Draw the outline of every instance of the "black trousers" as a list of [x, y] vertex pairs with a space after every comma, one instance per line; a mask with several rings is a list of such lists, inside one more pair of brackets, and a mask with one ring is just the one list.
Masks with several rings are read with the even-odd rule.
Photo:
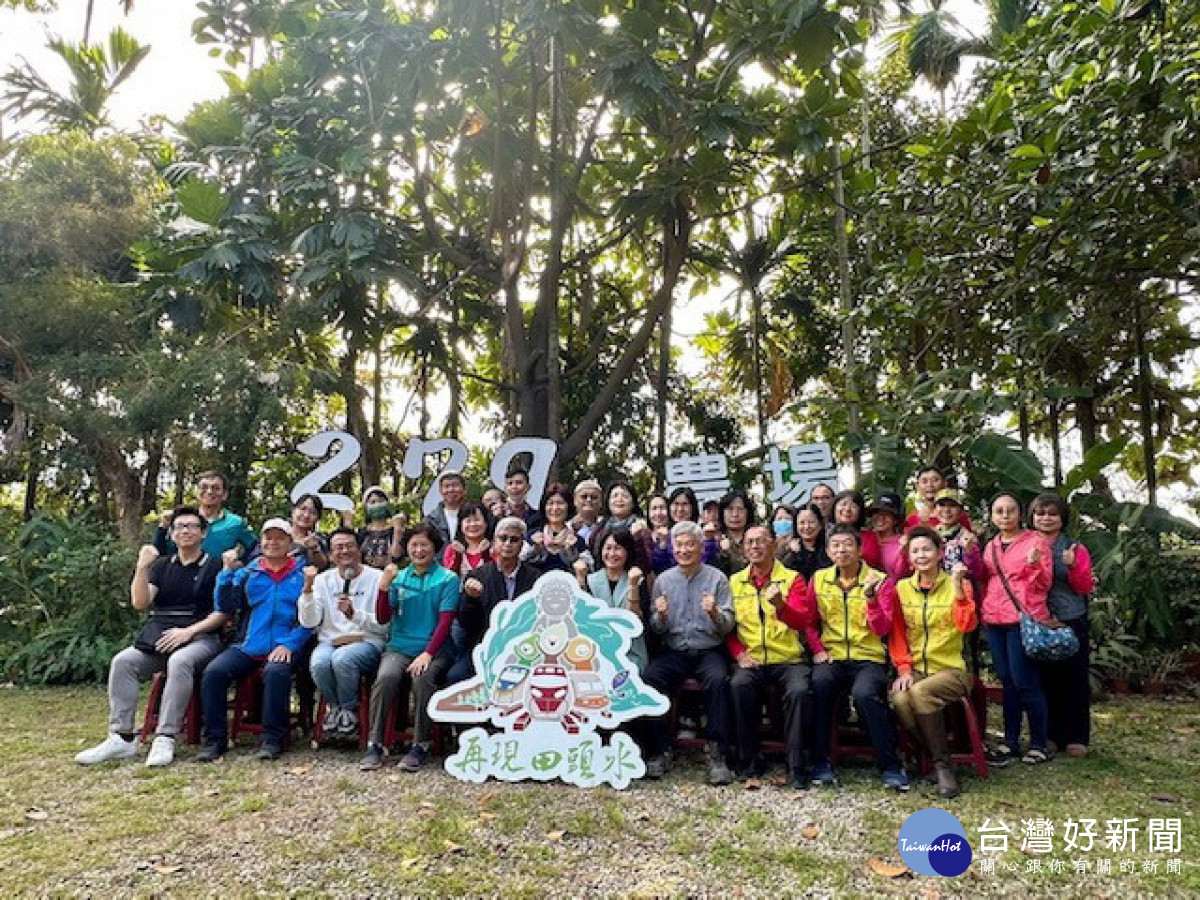
[[765, 685], [772, 683], [781, 691], [784, 716], [784, 732], [788, 769], [794, 773], [804, 769], [805, 714], [807, 710], [810, 675], [810, 666], [803, 663], [781, 664], [769, 664], [746, 668], [735, 664], [730, 681], [730, 688], [736, 725], [739, 764], [744, 767], [750, 766], [758, 757], [761, 743], [760, 726], [762, 711], [762, 690]]
[[828, 763], [830, 741], [835, 701], [843, 690], [849, 689], [860, 719], [864, 722], [875, 752], [877, 765], [881, 771], [900, 769], [901, 765], [897, 750], [897, 738], [887, 699], [888, 683], [888, 670], [884, 664], [867, 661], [835, 661], [814, 664], [812, 674], [814, 705], [814, 734], [813, 765]]
[[[729, 657], [722, 647], [698, 651], [682, 651], [668, 650], [652, 660], [643, 675], [644, 681], [668, 698], [672, 698], [684, 681], [692, 677], [699, 681], [704, 691], [706, 714], [706, 738], [726, 749], [729, 743], [730, 699], [728, 673]], [[646, 751], [651, 756], [659, 755], [668, 749], [671, 741], [665, 716], [648, 720], [646, 728]]]
[[1091, 701], [1089, 670], [1090, 666], [1089, 627], [1087, 618], [1066, 621], [1079, 639], [1080, 651], [1068, 659], [1051, 662], [1034, 661], [1040, 676], [1048, 710], [1048, 738], [1062, 750], [1069, 744], [1089, 745]]

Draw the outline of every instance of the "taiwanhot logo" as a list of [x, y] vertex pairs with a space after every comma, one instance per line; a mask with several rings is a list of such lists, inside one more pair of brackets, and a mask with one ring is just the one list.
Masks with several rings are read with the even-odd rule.
[[972, 860], [972, 851], [967, 839], [965, 829], [952, 813], [938, 808], [928, 808], [912, 813], [904, 823], [899, 832], [898, 849], [903, 862], [915, 872], [926, 875], [957, 876], [966, 871]]

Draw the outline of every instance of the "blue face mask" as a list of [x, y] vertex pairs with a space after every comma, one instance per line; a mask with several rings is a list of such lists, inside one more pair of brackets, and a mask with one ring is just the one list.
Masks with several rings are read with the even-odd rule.
[[790, 537], [793, 533], [793, 522], [790, 520], [773, 520], [772, 525], [773, 531], [776, 538]]

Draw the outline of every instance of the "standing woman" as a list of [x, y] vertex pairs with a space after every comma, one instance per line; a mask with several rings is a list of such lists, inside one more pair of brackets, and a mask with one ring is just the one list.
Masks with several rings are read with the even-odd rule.
[[867, 516], [865, 500], [861, 492], [854, 490], [845, 490], [835, 496], [833, 507], [835, 525], [844, 525], [852, 527], [859, 532], [861, 543], [861, 558], [872, 568], [882, 570], [882, 554], [878, 538], [874, 532], [867, 527]]
[[363, 499], [366, 521], [365, 527], [357, 531], [364, 565], [382, 569], [392, 562], [402, 558], [404, 549], [400, 539], [404, 524], [404, 516], [393, 514], [393, 508], [386, 492], [380, 486], [371, 486], [364, 491]]
[[777, 556], [781, 558], [786, 549], [789, 542], [795, 535], [795, 522], [796, 508], [785, 503], [775, 507], [771, 516], [771, 529], [777, 545]]
[[[1048, 762], [1048, 717], [1046, 701], [1037, 667], [1022, 646], [1019, 623], [1022, 609], [1038, 621], [1048, 622], [1051, 618], [1047, 605], [1047, 593], [1053, 581], [1052, 553], [1044, 538], [1036, 532], [1022, 529], [1020, 503], [1014, 495], [1001, 492], [990, 503], [991, 521], [999, 532], [988, 544], [984, 552], [984, 591], [982, 617], [994, 668], [1003, 685], [1004, 742], [995, 749], [991, 762], [998, 767], [1008, 766], [1017, 757], [1029, 765]], [[1019, 753], [1022, 712], [1029, 719], [1030, 745], [1023, 757]]]
[[881, 570], [891, 577], [903, 577], [911, 573], [905, 547], [903, 528], [905, 517], [904, 501], [899, 495], [892, 493], [879, 494], [877, 501], [868, 508], [870, 527], [879, 544]]
[[784, 566], [802, 575], [806, 583], [810, 581], [816, 571], [833, 565], [826, 550], [825, 522], [818, 506], [814, 503], [810, 503], [796, 511], [794, 522], [795, 537], [785, 543], [781, 542], [783, 552], [780, 558]]
[[891, 703], [903, 727], [923, 745], [933, 761], [939, 793], [944, 799], [959, 795], [959, 788], [949, 753], [943, 709], [969, 695], [975, 677], [968, 671], [963, 654], [964, 634], [975, 629], [977, 621], [973, 591], [965, 565], [959, 562], [949, 575], [943, 569], [943, 542], [936, 532], [920, 526], [910, 533], [906, 548], [913, 574], [894, 582], [888, 580], [881, 589], [881, 594], [895, 593], [894, 613], [888, 651], [898, 675], [891, 688]]
[[733, 489], [722, 498], [719, 505], [720, 551], [715, 566], [728, 576], [745, 568], [748, 564], [742, 549], [742, 545], [747, 529], [751, 526], [758, 524], [755, 506], [748, 494], [743, 489]]
[[1068, 505], [1059, 495], [1047, 493], [1038, 496], [1031, 504], [1032, 525], [1052, 549], [1053, 580], [1047, 599], [1049, 612], [1075, 632], [1080, 644], [1080, 650], [1069, 659], [1036, 663], [1047, 700], [1049, 741], [1073, 757], [1087, 756], [1090, 739], [1090, 719], [1089, 642], [1088, 601], [1094, 586], [1092, 563], [1087, 548], [1064, 533], [1069, 517]]
[[[615, 531], [604, 530], [597, 535], [596, 542], [600, 556], [601, 567], [586, 576], [581, 585], [590, 593], [615, 608], [624, 608], [636, 615], [645, 625], [649, 602], [649, 587], [642, 570], [631, 564], [636, 552], [636, 543], [631, 533], [625, 530]], [[631, 660], [640, 672], [644, 671], [649, 660], [644, 632], [632, 639], [629, 654]]]
[[454, 540], [443, 550], [442, 565], [460, 577], [464, 577], [468, 573], [491, 560], [491, 555], [494, 520], [489, 510], [482, 503], [470, 502], [460, 507]]
[[[634, 563], [645, 572], [649, 570], [652, 547], [651, 535], [632, 486], [627, 481], [617, 481], [610, 484], [606, 492], [604, 506], [604, 518], [601, 524], [603, 529], [611, 531], [628, 530], [633, 535], [637, 548]], [[598, 547], [593, 546], [592, 554], [595, 558]]]
[[574, 513], [572, 494], [566, 484], [556, 483], [549, 486], [542, 500], [539, 511], [544, 524], [532, 531], [529, 544], [521, 558], [540, 573], [556, 570], [570, 572], [579, 559], [591, 566], [584, 540], [577, 536], [570, 526], [570, 521]]
[[812, 490], [810, 496], [810, 502], [817, 507], [823, 521], [827, 528], [833, 524], [833, 515], [835, 492], [833, 488], [825, 484], [818, 484]]
[[[655, 533], [651, 559], [652, 570], [657, 575], [676, 565], [669, 528], [683, 521], [699, 522], [700, 514], [700, 505], [694, 491], [689, 487], [678, 487], [671, 492], [668, 501], [668, 511], [669, 519], [668, 532], [664, 540], [659, 540], [659, 535]], [[705, 538], [703, 546], [702, 563], [715, 565], [719, 550], [718, 540], [714, 538]]]

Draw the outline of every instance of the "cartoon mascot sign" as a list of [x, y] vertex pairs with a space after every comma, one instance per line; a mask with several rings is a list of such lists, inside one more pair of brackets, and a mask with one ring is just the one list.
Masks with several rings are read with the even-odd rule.
[[669, 701], [644, 683], [629, 656], [631, 640], [642, 633], [642, 622], [630, 611], [611, 607], [582, 590], [570, 574], [555, 571], [543, 575], [529, 592], [494, 607], [487, 632], [474, 651], [475, 677], [437, 692], [430, 700], [428, 710], [433, 720], [450, 723], [489, 723], [500, 731], [494, 734], [482, 727], [470, 728], [460, 738], [458, 751], [446, 760], [445, 769], [456, 778], [479, 783], [491, 776], [505, 781], [554, 779], [589, 788], [606, 782], [619, 790], [646, 773], [640, 750], [626, 733], [614, 730], [607, 744], [596, 729], [610, 730], [638, 716], [666, 714]]

